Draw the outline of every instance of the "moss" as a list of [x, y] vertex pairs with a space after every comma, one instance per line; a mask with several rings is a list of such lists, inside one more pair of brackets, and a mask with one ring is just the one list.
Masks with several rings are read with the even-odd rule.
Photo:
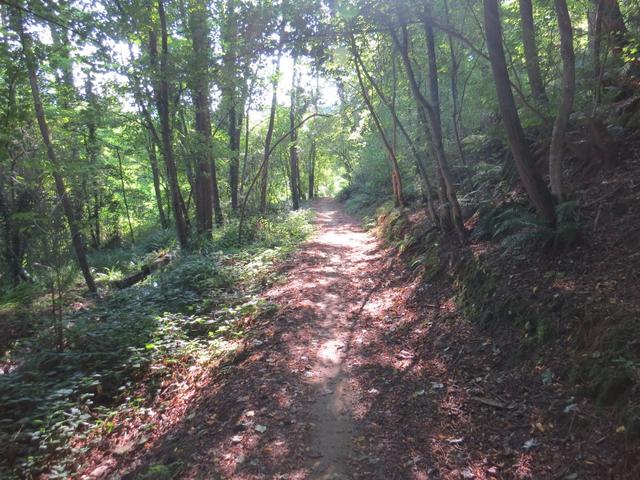
[[173, 473], [170, 467], [162, 464], [158, 464], [152, 466], [144, 473], [136, 477], [136, 480], [169, 480], [173, 477]]

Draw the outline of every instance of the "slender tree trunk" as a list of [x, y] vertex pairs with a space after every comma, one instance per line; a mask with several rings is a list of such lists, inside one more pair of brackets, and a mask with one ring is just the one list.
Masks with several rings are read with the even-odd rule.
[[[238, 195], [239, 173], [240, 136], [241, 131], [238, 124], [238, 117], [243, 117], [236, 114], [236, 105], [233, 103], [230, 107], [228, 115], [229, 143], [230, 153], [231, 151], [229, 169], [229, 184], [231, 196], [231, 206], [233, 210], [238, 209]], [[235, 102], [236, 98], [233, 98], [231, 102]]]
[[161, 187], [160, 182], [160, 177], [157, 160], [155, 143], [149, 135], [147, 148], [152, 172], [154, 190], [161, 227], [164, 229], [168, 228], [168, 223], [164, 211]]
[[268, 180], [269, 166], [269, 160], [271, 145], [275, 123], [275, 118], [277, 106], [277, 97], [278, 79], [280, 72], [280, 62], [281, 52], [279, 52], [277, 60], [276, 71], [273, 78], [272, 86], [273, 92], [268, 126], [265, 140], [264, 153], [261, 173], [260, 196], [260, 211], [265, 214], [267, 207]]
[[544, 84], [542, 79], [536, 38], [532, 4], [532, 0], [519, 0], [520, 20], [525, 58], [526, 69], [532, 94], [539, 102], [546, 103], [547, 99]]
[[298, 136], [297, 129], [295, 129], [297, 110], [297, 91], [298, 87], [297, 70], [297, 60], [294, 55], [293, 64], [290, 113], [289, 113], [291, 134], [289, 151], [290, 157], [290, 184], [292, 204], [292, 208], [294, 211], [299, 209], [300, 200], [299, 179], [298, 150], [297, 142]]
[[[459, 100], [458, 77], [459, 64], [454, 47], [453, 36], [449, 33], [447, 36], [450, 55], [450, 82], [452, 105], [452, 121], [456, 143], [462, 164], [466, 166], [466, 159], [462, 143]], [[450, 24], [448, 4], [447, 0], [444, 0], [445, 18], [447, 24]]]
[[391, 166], [391, 177], [394, 194], [394, 199], [396, 207], [405, 206], [405, 201], [403, 193], [402, 183], [396, 155], [394, 150], [386, 135], [379, 119], [375, 111], [363, 80], [359, 62], [359, 55], [354, 37], [351, 37], [351, 44], [354, 62], [356, 68], [356, 72], [362, 96], [373, 120], [374, 124], [387, 151]]
[[60, 199], [69, 226], [73, 248], [88, 289], [94, 294], [98, 291], [88, 263], [81, 233], [77, 224], [72, 204], [69, 198], [61, 171], [61, 165], [58, 160], [54, 149], [40, 94], [37, 78], [37, 67], [36, 58], [33, 52], [31, 38], [24, 28], [21, 10], [16, 10], [13, 17], [16, 24], [16, 30], [20, 37], [28, 73], [36, 117], [41, 135], [46, 148], [48, 160], [51, 165], [57, 194]]
[[432, 186], [427, 171], [427, 165], [421, 154], [419, 153], [415, 143], [407, 131], [399, 117], [396, 110], [372, 76], [369, 72], [361, 58], [358, 51], [356, 49], [357, 59], [359, 61], [362, 72], [375, 91], [382, 102], [387, 108], [391, 114], [397, 126], [407, 143], [414, 159], [416, 168], [426, 190], [425, 199], [427, 207], [427, 212], [434, 225], [438, 220], [432, 202]]
[[563, 64], [562, 83], [562, 94], [560, 106], [553, 128], [549, 159], [549, 171], [551, 190], [557, 201], [562, 201], [564, 196], [562, 181], [562, 157], [567, 127], [573, 107], [575, 92], [575, 59], [573, 45], [573, 30], [566, 0], [555, 0], [555, 8], [558, 19], [558, 25], [560, 33], [561, 49], [561, 55]]
[[422, 107], [428, 116], [434, 153], [439, 167], [439, 172], [442, 178], [445, 190], [451, 222], [461, 243], [466, 242], [466, 235], [460, 207], [457, 198], [453, 177], [450, 171], [444, 148], [442, 126], [440, 116], [439, 93], [437, 71], [437, 61], [435, 53], [435, 43], [432, 26], [426, 20], [424, 24], [426, 37], [429, 68], [429, 83], [431, 102], [422, 94], [417, 82], [409, 54], [409, 38], [406, 26], [402, 27], [402, 40], [398, 39], [396, 32], [392, 31], [393, 40], [400, 52], [405, 68], [410, 87], [414, 97]]
[[317, 147], [315, 137], [312, 140], [311, 146], [309, 154], [310, 158], [309, 161], [308, 184], [308, 197], [311, 201], [315, 196], [315, 171], [316, 163]]
[[243, 198], [244, 188], [246, 178], [248, 165], [249, 153], [249, 139], [250, 133], [249, 124], [250, 126], [249, 117], [249, 106], [251, 102], [249, 100], [249, 104], [246, 108], [244, 119], [244, 149], [242, 165], [242, 172], [240, 177], [239, 188], [239, 198]]
[[131, 239], [132, 244], [135, 244], [135, 240], [134, 231], [132, 225], [128, 201], [126, 193], [124, 173], [122, 160], [121, 153], [119, 149], [117, 149], [116, 152], [118, 160], [119, 174], [121, 183], [121, 187], [125, 209], [125, 211], [128, 223]]
[[87, 118], [87, 131], [86, 154], [90, 165], [92, 194], [87, 193], [85, 201], [88, 203], [88, 198], [93, 197], [93, 208], [88, 207], [89, 215], [88, 221], [93, 224], [92, 228], [93, 248], [100, 248], [101, 238], [101, 225], [100, 221], [101, 199], [101, 187], [99, 179], [99, 172], [98, 159], [100, 150], [97, 139], [97, 116], [98, 114], [95, 95], [93, 89], [92, 73], [88, 73], [85, 87], [85, 91], [89, 107]]
[[[171, 199], [172, 210], [174, 218], [179, 245], [184, 249], [188, 248], [188, 234], [186, 222], [182, 206], [176, 164], [173, 151], [171, 117], [169, 107], [169, 93], [168, 36], [166, 18], [163, 0], [157, 0], [157, 7], [161, 31], [161, 52], [159, 64], [159, 79], [156, 84], [156, 101], [161, 127], [161, 141]], [[157, 42], [155, 31], [152, 30], [150, 36], [150, 54], [153, 64], [157, 56]]]
[[525, 137], [515, 103], [509, 80], [502, 42], [502, 38], [498, 0], [483, 0], [484, 12], [485, 33], [493, 72], [499, 106], [508, 140], [520, 178], [533, 204], [542, 218], [552, 225], [555, 221], [555, 213], [551, 196], [535, 167], [531, 154], [526, 143]]

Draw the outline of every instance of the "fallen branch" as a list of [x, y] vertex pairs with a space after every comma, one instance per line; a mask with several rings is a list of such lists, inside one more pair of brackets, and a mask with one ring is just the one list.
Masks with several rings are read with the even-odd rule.
[[166, 254], [161, 256], [152, 262], [143, 266], [139, 271], [134, 274], [119, 280], [113, 282], [113, 287], [120, 289], [124, 289], [136, 284], [143, 280], [155, 271], [169, 264], [174, 257], [170, 254]]

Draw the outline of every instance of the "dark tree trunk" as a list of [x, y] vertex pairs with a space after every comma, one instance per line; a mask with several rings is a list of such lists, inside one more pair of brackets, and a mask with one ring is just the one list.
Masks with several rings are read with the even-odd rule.
[[125, 179], [122, 158], [121, 153], [119, 149], [116, 150], [118, 160], [119, 174], [121, 183], [121, 187], [126, 216], [127, 218], [130, 234], [132, 244], [135, 244], [135, 239], [130, 212], [127, 195], [126, 196]]
[[562, 83], [562, 93], [560, 107], [554, 123], [549, 158], [549, 171], [551, 191], [557, 201], [562, 201], [564, 196], [562, 181], [562, 156], [565, 143], [566, 130], [573, 107], [575, 92], [575, 58], [573, 46], [573, 30], [566, 0], [555, 0], [555, 6], [560, 34], [561, 48], [561, 55], [563, 64]]
[[547, 100], [545, 89], [541, 73], [534, 23], [532, 1], [530, 0], [519, 0], [520, 20], [525, 58], [526, 68], [532, 95], [541, 102], [546, 102]]
[[262, 213], [266, 212], [267, 206], [268, 181], [269, 165], [269, 159], [273, 134], [277, 104], [277, 97], [278, 79], [280, 72], [280, 58], [281, 52], [278, 54], [276, 70], [272, 86], [273, 92], [268, 126], [265, 140], [264, 153], [261, 172], [260, 195], [260, 210]]
[[51, 138], [49, 129], [41, 99], [37, 78], [37, 67], [36, 58], [33, 52], [31, 37], [24, 29], [21, 11], [16, 11], [13, 17], [16, 23], [16, 30], [20, 37], [28, 73], [36, 117], [41, 135], [46, 148], [48, 159], [51, 165], [57, 194], [60, 199], [70, 230], [73, 248], [88, 289], [95, 294], [97, 290], [87, 259], [81, 233], [76, 221], [74, 209], [68, 196], [65, 184], [61, 172], [61, 166], [56, 155]]
[[313, 137], [311, 145], [309, 155], [309, 160], [308, 183], [308, 197], [310, 201], [315, 197], [315, 171], [316, 163], [317, 147], [315, 137]]
[[241, 122], [242, 115], [237, 115], [236, 112], [235, 97], [229, 109], [228, 118], [229, 147], [231, 151], [229, 169], [229, 185], [231, 196], [231, 206], [233, 210], [238, 208], [239, 165], [239, 163], [241, 132], [239, 125]]
[[164, 211], [161, 187], [160, 182], [160, 177], [157, 160], [155, 143], [151, 137], [149, 137], [148, 146], [147, 146], [150, 164], [151, 166], [155, 196], [161, 227], [164, 229], [168, 228], [168, 223]]
[[483, 0], [485, 32], [496, 88], [498, 102], [503, 122], [516, 167], [522, 182], [533, 204], [542, 218], [547, 222], [551, 224], [555, 222], [555, 214], [552, 199], [550, 193], [536, 169], [530, 152], [526, 143], [525, 137], [517, 110], [510, 84], [503, 46], [498, 1], [496, 0]]
[[[462, 143], [461, 125], [460, 116], [458, 78], [459, 62], [454, 47], [453, 36], [448, 33], [448, 44], [450, 55], [450, 82], [452, 105], [452, 121], [456, 143], [462, 164], [466, 166], [466, 159]], [[445, 19], [448, 25], [450, 22], [448, 4], [447, 0], [444, 0], [445, 14], [446, 15]]]
[[[157, 5], [161, 31], [161, 51], [158, 74], [159, 78], [155, 86], [156, 103], [161, 125], [161, 138], [162, 148], [170, 194], [172, 210], [174, 218], [179, 245], [184, 249], [188, 248], [188, 231], [182, 206], [176, 164], [173, 151], [171, 117], [169, 107], [169, 83], [168, 78], [169, 74], [168, 55], [168, 36], [165, 12], [163, 0], [158, 0]], [[153, 65], [157, 60], [157, 40], [154, 29], [150, 33], [150, 55]]]
[[[191, 88], [195, 112], [196, 134], [196, 180], [195, 190], [196, 222], [198, 233], [205, 233], [211, 232], [213, 225], [213, 218], [214, 201], [213, 188], [215, 173], [211, 171], [215, 164], [212, 158], [211, 145], [211, 123], [209, 105], [209, 43], [206, 11], [203, 5], [194, 1], [189, 1], [189, 24], [192, 42], [193, 56], [193, 62], [191, 76]], [[219, 199], [216, 211], [216, 221], [221, 217]]]

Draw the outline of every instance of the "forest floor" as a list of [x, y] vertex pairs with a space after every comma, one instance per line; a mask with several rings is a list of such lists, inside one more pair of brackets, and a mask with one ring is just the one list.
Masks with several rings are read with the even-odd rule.
[[314, 202], [316, 233], [278, 268], [285, 278], [264, 292], [263, 297], [278, 308], [253, 320], [243, 346], [226, 362], [204, 369], [194, 365], [149, 407], [155, 427], [151, 433], [134, 424], [107, 439], [85, 459], [84, 478], [180, 479], [465, 479], [534, 478], [538, 479], [637, 478], [626, 462], [630, 454], [616, 437], [613, 416], [585, 400], [574, 398], [570, 388], [542, 379], [540, 370], [500, 360], [501, 346], [456, 312], [449, 285], [430, 284], [412, 274], [398, 256], [346, 214], [336, 202], [325, 199]]

